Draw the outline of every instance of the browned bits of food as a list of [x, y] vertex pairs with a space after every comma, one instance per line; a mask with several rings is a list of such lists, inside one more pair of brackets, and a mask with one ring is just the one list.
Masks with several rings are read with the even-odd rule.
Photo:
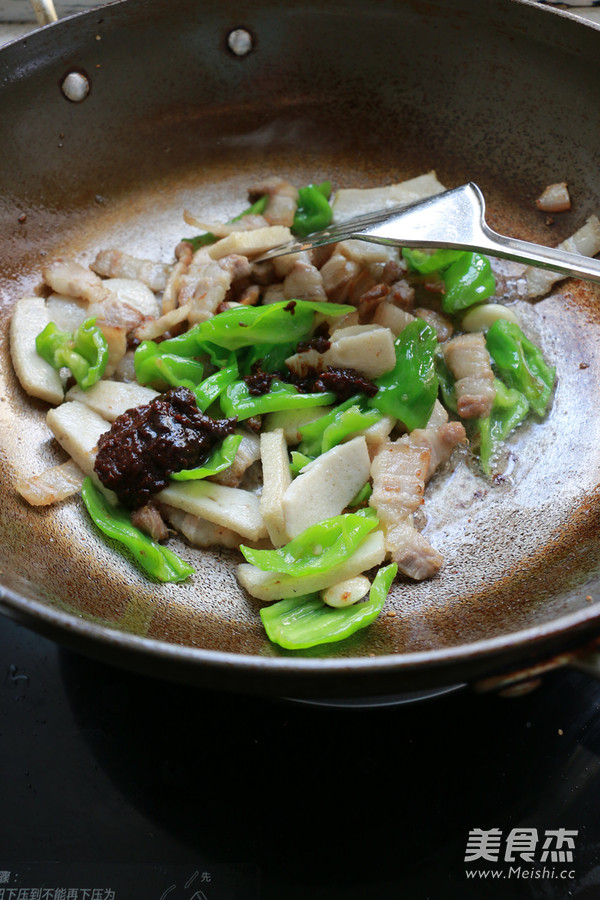
[[321, 335], [313, 338], [313, 339], [306, 341], [302, 341], [298, 343], [296, 353], [302, 353], [307, 352], [312, 349], [316, 350], [319, 353], [324, 353], [331, 347], [331, 342], [327, 336]]
[[247, 386], [250, 394], [254, 396], [260, 396], [270, 392], [272, 381], [278, 376], [274, 373], [269, 373], [262, 370], [259, 360], [252, 365], [250, 374], [242, 378]]
[[357, 393], [363, 393], [367, 396], [372, 397], [377, 393], [377, 386], [354, 369], [329, 366], [323, 371], [317, 371], [310, 373], [303, 377], [295, 377], [291, 375], [285, 379], [295, 385], [302, 393], [310, 393], [331, 392], [335, 393], [338, 402], [343, 402]]
[[94, 469], [103, 485], [114, 491], [125, 506], [134, 509], [144, 506], [153, 495], [165, 487], [172, 473], [198, 466], [205, 460], [213, 446], [235, 430], [236, 419], [215, 420], [199, 411], [193, 392], [179, 386], [154, 399], [149, 404], [131, 409], [117, 418], [109, 431], [100, 437]]

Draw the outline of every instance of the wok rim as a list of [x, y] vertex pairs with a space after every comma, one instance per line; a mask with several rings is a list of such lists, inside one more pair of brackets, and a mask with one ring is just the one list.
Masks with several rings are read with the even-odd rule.
[[[399, 679], [394, 688], [405, 689], [405, 680], [413, 675], [431, 685], [456, 683], [463, 677], [519, 668], [532, 659], [538, 660], [554, 651], [575, 652], [600, 634], [600, 601], [542, 624], [458, 645], [398, 654], [392, 653], [370, 656], [312, 658], [288, 656], [267, 656], [197, 647], [130, 633], [109, 624], [101, 624], [28, 597], [0, 583], [0, 613], [57, 642], [105, 659], [116, 654], [120, 664], [143, 662], [147, 671], [156, 666], [160, 677], [168, 676], [170, 668], [178, 665], [204, 673], [228, 670], [238, 676], [244, 673], [260, 676], [251, 684], [242, 689], [256, 691], [256, 685], [264, 687], [279, 675], [287, 675], [299, 680], [311, 676], [310, 684], [314, 689], [316, 677], [339, 674], [363, 676], [369, 685], [385, 677]], [[0, 52], [22, 41], [28, 41], [51, 28], [76, 20], [87, 20], [131, 4], [135, 6], [135, 0], [111, 0], [102, 6], [65, 15], [57, 21], [36, 28], [0, 47]], [[568, 10], [546, 5], [535, 0], [510, 0], [512, 5], [568, 20], [578, 29], [600, 30], [600, 24], [582, 19]], [[353, 678], [349, 684], [349, 692], [355, 693], [356, 682]]]
[[[90, 654], [112, 663], [110, 656], [115, 653], [120, 657], [116, 664], [139, 670], [141, 661], [143, 670], [152, 674], [152, 662], [161, 664], [161, 669], [154, 674], [163, 678], [174, 664], [206, 674], [216, 670], [259, 675], [271, 681], [278, 675], [300, 679], [310, 675], [322, 677], [341, 674], [366, 677], [365, 689], [383, 677], [399, 677], [394, 689], [403, 690], [410, 687], [401, 676], [417, 676], [418, 687], [440, 687], [502, 672], [518, 671], [555, 653], [565, 654], [564, 663], [600, 635], [600, 601], [544, 624], [455, 646], [399, 654], [389, 653], [373, 656], [311, 658], [291, 656], [265, 656], [204, 648], [138, 635], [85, 619], [24, 596], [0, 584], [0, 613], [60, 644], [82, 650], [82, 640]], [[258, 685], [254, 683], [243, 688], [254, 693]], [[350, 693], [355, 694], [356, 683], [350, 684]], [[310, 679], [310, 689], [315, 687], [314, 679]], [[272, 694], [274, 685], [267, 691]]]

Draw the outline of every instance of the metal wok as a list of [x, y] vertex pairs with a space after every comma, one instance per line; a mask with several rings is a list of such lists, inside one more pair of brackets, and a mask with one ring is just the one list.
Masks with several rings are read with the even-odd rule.
[[[568, 280], [536, 307], [535, 328], [558, 369], [557, 395], [548, 421], [528, 428], [513, 444], [514, 467], [504, 485], [492, 487], [474, 478], [467, 469], [431, 489], [429, 539], [446, 554], [443, 573], [428, 584], [397, 584], [379, 621], [347, 642], [297, 654], [282, 652], [265, 640], [255, 604], [234, 581], [235, 554], [176, 546], [198, 569], [189, 585], [159, 587], [146, 581], [90, 529], [77, 500], [44, 510], [28, 508], [14, 491], [14, 476], [40, 470], [64, 458], [44, 427], [45, 405], [25, 397], [11, 370], [7, 337], [11, 309], [18, 296], [36, 287], [43, 258], [63, 253], [89, 260], [100, 247], [123, 246], [137, 255], [169, 261], [182, 232], [184, 206], [227, 216], [239, 210], [251, 180], [279, 172], [300, 183], [329, 178], [338, 186], [366, 186], [401, 180], [433, 168], [448, 187], [474, 179], [487, 196], [489, 224], [500, 232], [555, 245], [600, 209], [598, 85], [600, 81], [600, 31], [525, 0], [382, 0], [292, 4], [279, 0], [232, 4], [214, 0], [126, 0], [48, 26], [0, 50], [0, 307], [2, 343], [0, 366], [0, 603], [4, 613], [81, 652], [166, 678], [226, 689], [303, 697], [388, 696], [443, 688], [457, 683], [504, 684], [514, 670], [530, 673], [575, 658], [600, 632], [599, 472], [600, 468], [600, 290], [592, 285]], [[550, 227], [532, 201], [544, 186], [559, 179], [569, 181], [574, 207]], [[85, 99], [68, 99], [63, 79], [73, 71], [84, 77]]]

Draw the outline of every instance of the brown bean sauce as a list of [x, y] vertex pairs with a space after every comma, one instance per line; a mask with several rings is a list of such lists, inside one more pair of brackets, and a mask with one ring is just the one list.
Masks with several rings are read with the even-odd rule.
[[329, 366], [323, 371], [309, 371], [304, 377], [297, 377], [290, 374], [286, 380], [296, 386], [298, 390], [304, 393], [312, 393], [331, 392], [335, 393], [337, 402], [343, 402], [358, 393], [363, 393], [370, 398], [376, 394], [378, 389], [375, 384], [352, 368], [341, 368]]
[[102, 484], [115, 492], [125, 506], [135, 509], [147, 503], [150, 497], [167, 486], [171, 473], [199, 466], [208, 456], [213, 446], [235, 430], [236, 418], [215, 420], [199, 411], [193, 392], [185, 388], [177, 387], [154, 399], [148, 404], [128, 410], [116, 419], [109, 431], [100, 437], [94, 469]]

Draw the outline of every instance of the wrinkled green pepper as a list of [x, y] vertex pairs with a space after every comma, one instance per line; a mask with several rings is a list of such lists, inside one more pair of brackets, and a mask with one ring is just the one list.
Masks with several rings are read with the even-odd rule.
[[270, 389], [267, 393], [255, 396], [251, 394], [249, 389], [244, 381], [238, 381], [227, 386], [220, 397], [220, 402], [223, 413], [226, 417], [237, 417], [239, 421], [255, 416], [277, 411], [308, 408], [334, 403], [336, 395], [330, 392], [318, 393], [301, 393], [295, 387], [275, 379], [271, 382]]
[[304, 237], [314, 232], [325, 229], [331, 223], [333, 215], [329, 200], [331, 192], [331, 185], [329, 181], [316, 185], [309, 185], [298, 190], [298, 204], [291, 229], [294, 234]]
[[313, 461], [313, 458], [293, 449], [291, 452], [290, 471], [293, 477], [299, 474], [302, 469], [311, 462]]
[[486, 345], [492, 359], [493, 366], [504, 383], [510, 388], [514, 388], [525, 396], [533, 412], [541, 418], [545, 415], [552, 394], [556, 370], [545, 362], [541, 350], [526, 337], [517, 324], [499, 318], [488, 330], [486, 336]]
[[368, 401], [370, 406], [403, 422], [410, 431], [425, 426], [431, 415], [438, 391], [438, 379], [435, 362], [435, 352], [437, 345], [437, 336], [432, 327], [420, 319], [415, 319], [406, 326], [395, 341], [396, 363], [394, 368], [373, 381], [378, 388], [377, 394]]
[[205, 379], [194, 391], [196, 398], [197, 405], [202, 412], [205, 412], [212, 403], [217, 400], [226, 388], [237, 380], [239, 374], [236, 357], [233, 353], [229, 358], [228, 362], [226, 366]]
[[129, 513], [121, 507], [112, 507], [87, 476], [82, 483], [82, 499], [93, 521], [104, 534], [121, 544], [130, 551], [138, 565], [149, 575], [162, 582], [180, 582], [194, 573], [194, 569], [168, 548], [154, 541], [131, 523]]
[[96, 318], [92, 317], [85, 320], [73, 333], [60, 331], [54, 323], [50, 322], [36, 338], [36, 352], [55, 369], [68, 368], [75, 378], [80, 388], [84, 390], [90, 387], [102, 378], [108, 361], [108, 346], [102, 331], [95, 324]]
[[351, 436], [362, 432], [382, 418], [381, 412], [376, 409], [363, 410], [356, 404], [343, 411], [331, 424], [326, 427], [323, 433], [321, 448], [323, 454]]
[[280, 600], [268, 607], [261, 609], [260, 613], [268, 638], [286, 649], [297, 650], [342, 640], [371, 624], [377, 617], [382, 609], [397, 571], [397, 564], [392, 564], [380, 569], [375, 577], [370, 590], [368, 600], [360, 602], [344, 608], [332, 608], [325, 604], [317, 594], [313, 594]]
[[250, 374], [254, 365], [259, 363], [261, 371], [269, 373], [282, 372], [288, 371], [284, 361], [297, 352], [297, 341], [292, 341], [287, 343], [277, 344], [259, 344], [248, 348], [245, 354], [239, 352], [240, 362], [240, 372], [245, 375]]
[[441, 248], [432, 252], [428, 252], [417, 248], [402, 248], [402, 255], [409, 265], [410, 268], [416, 271], [420, 274], [431, 274], [435, 272], [441, 272], [461, 257], [466, 251], [445, 248]]
[[186, 469], [171, 474], [171, 478], [176, 481], [180, 481], [199, 480], [216, 474], [230, 467], [233, 463], [240, 443], [242, 439], [242, 434], [231, 434], [226, 436], [221, 444], [214, 448], [208, 457], [202, 465], [191, 469]]
[[517, 390], [507, 388], [499, 379], [495, 379], [494, 384], [496, 393], [492, 410], [489, 417], [478, 419], [474, 424], [480, 435], [480, 445], [479, 452], [481, 468], [489, 477], [494, 459], [502, 443], [525, 419], [529, 411], [529, 404], [525, 396]]
[[368, 480], [350, 502], [347, 507], [351, 510], [358, 508], [368, 500], [372, 494], [372, 485]]
[[442, 301], [442, 307], [444, 312], [452, 314], [484, 301], [495, 293], [495, 281], [489, 259], [481, 254], [473, 252], [465, 252], [443, 272], [445, 291]]
[[445, 361], [442, 348], [438, 347], [435, 353], [436, 372], [437, 372], [440, 391], [443, 402], [447, 409], [458, 414], [457, 400], [454, 386], [455, 384], [455, 379]]
[[163, 389], [167, 386], [174, 387], [182, 386], [194, 391], [201, 382], [203, 377], [204, 367], [199, 361], [164, 351], [164, 342], [160, 344], [149, 340], [141, 343], [137, 348], [134, 355], [134, 363], [137, 382], [143, 385], [151, 385], [158, 390]]
[[323, 443], [324, 435], [327, 429], [334, 426], [338, 423], [344, 412], [353, 407], [361, 408], [361, 404], [365, 400], [359, 395], [355, 395], [335, 407], [313, 421], [305, 424], [299, 430], [302, 440], [298, 448], [299, 452], [308, 457], [315, 458], [323, 452]]
[[349, 513], [336, 516], [311, 526], [284, 546], [274, 550], [258, 550], [241, 545], [240, 550], [247, 561], [263, 571], [276, 573], [296, 577], [326, 573], [346, 560], [354, 553], [367, 534], [377, 527], [378, 521], [375, 513], [371, 508], [354, 513]]
[[161, 351], [187, 357], [197, 357], [209, 351], [210, 347], [221, 347], [228, 351], [235, 351], [257, 345], [290, 344], [306, 339], [310, 334], [316, 313], [331, 317], [344, 315], [354, 311], [354, 307], [315, 301], [290, 300], [256, 307], [246, 306], [234, 307], [192, 327], [189, 331], [161, 343]]

